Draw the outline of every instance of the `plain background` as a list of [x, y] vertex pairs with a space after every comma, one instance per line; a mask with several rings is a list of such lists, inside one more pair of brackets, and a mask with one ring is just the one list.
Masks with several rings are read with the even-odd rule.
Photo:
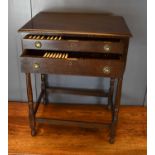
[[[10, 0], [9, 3], [9, 30], [8, 63], [8, 96], [9, 100], [26, 101], [26, 97], [25, 78], [24, 74], [20, 72], [20, 67], [19, 56], [21, 52], [21, 44], [20, 39], [21, 35], [17, 34], [17, 30], [24, 24], [40, 11], [49, 11], [82, 12], [110, 12], [124, 17], [130, 30], [132, 31], [133, 37], [130, 41], [126, 70], [124, 76], [123, 86], [122, 93], [122, 98], [121, 103], [126, 104], [138, 105], [142, 105], [147, 102], [145, 101], [147, 80], [146, 72], [147, 54], [147, 34], [146, 30], [147, 26], [147, 5], [145, 0], [135, 0], [137, 1], [129, 0], [76, 0], [23, 0], [25, 1], [17, 0]], [[55, 75], [49, 77], [49, 83], [55, 85], [81, 87], [88, 88], [108, 88], [108, 79], [88, 77], [59, 76]], [[73, 102], [80, 103], [78, 102], [91, 103], [100, 103], [103, 101], [99, 98], [93, 97], [85, 97], [62, 95], [55, 95], [50, 97], [51, 101], [60, 102]], [[34, 97], [38, 96], [39, 90], [40, 77], [37, 75], [33, 75], [33, 90], [37, 89], [37, 92]]]

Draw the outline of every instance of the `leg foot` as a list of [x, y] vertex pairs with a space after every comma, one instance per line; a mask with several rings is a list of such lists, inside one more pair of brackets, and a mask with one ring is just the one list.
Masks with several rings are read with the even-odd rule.
[[37, 130], [33, 129], [31, 131], [31, 136], [35, 136], [36, 135], [36, 131]]
[[109, 141], [110, 144], [114, 144], [115, 140], [114, 138], [110, 138]]
[[111, 144], [113, 144], [115, 140], [115, 126], [113, 126], [110, 130], [110, 134], [109, 137], [110, 135], [109, 142]]

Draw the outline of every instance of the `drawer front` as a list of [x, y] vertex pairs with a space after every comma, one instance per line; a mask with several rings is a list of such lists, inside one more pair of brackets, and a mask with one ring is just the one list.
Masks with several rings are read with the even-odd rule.
[[123, 43], [121, 42], [114, 42], [96, 41], [85, 41], [67, 40], [69, 41], [63, 40], [39, 40], [23, 39], [23, 48], [26, 49], [37, 49], [54, 50], [72, 51], [76, 51], [95, 52], [103, 52], [110, 53], [108, 52], [115, 53], [122, 53], [123, 51]]
[[112, 60], [98, 60], [86, 59], [70, 60], [56, 59], [40, 58], [25, 57], [21, 57], [21, 71], [23, 72], [40, 73], [63, 74], [74, 75], [95, 76], [114, 77], [121, 77], [123, 74], [124, 68], [124, 64], [122, 61]]

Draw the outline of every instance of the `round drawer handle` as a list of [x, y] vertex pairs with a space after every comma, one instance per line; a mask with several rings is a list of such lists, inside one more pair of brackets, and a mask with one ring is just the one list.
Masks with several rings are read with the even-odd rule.
[[37, 41], [35, 43], [35, 47], [37, 48], [41, 48], [42, 46], [41, 42]]
[[112, 69], [108, 66], [104, 66], [103, 69], [103, 73], [108, 74], [110, 74], [111, 70]]
[[41, 66], [37, 63], [34, 63], [33, 66], [34, 69], [39, 69], [40, 67]]
[[111, 46], [107, 44], [105, 44], [104, 47], [103, 47], [106, 52], [110, 51], [111, 50]]

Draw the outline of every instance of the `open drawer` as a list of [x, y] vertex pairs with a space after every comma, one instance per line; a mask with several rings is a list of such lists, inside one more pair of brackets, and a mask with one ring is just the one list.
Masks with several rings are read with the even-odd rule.
[[56, 50], [76, 51], [80, 52], [84, 51], [89, 52], [93, 52], [118, 53], [123, 53], [124, 49], [123, 43], [120, 39], [114, 38], [99, 38], [83, 37], [79, 37], [63, 36], [37, 35], [28, 35], [22, 40], [23, 42], [23, 48], [26, 49], [32, 49]]
[[120, 54], [113, 54], [95, 53], [81, 52], [83, 53], [75, 52], [67, 52], [61, 51], [63, 52], [53, 51], [33, 50], [25, 50], [23, 54], [22, 54], [20, 58], [21, 60], [21, 70], [22, 72], [41, 73], [49, 73], [60, 74], [81, 75], [98, 76], [117, 77], [121, 77], [123, 73], [124, 69], [124, 63]]

